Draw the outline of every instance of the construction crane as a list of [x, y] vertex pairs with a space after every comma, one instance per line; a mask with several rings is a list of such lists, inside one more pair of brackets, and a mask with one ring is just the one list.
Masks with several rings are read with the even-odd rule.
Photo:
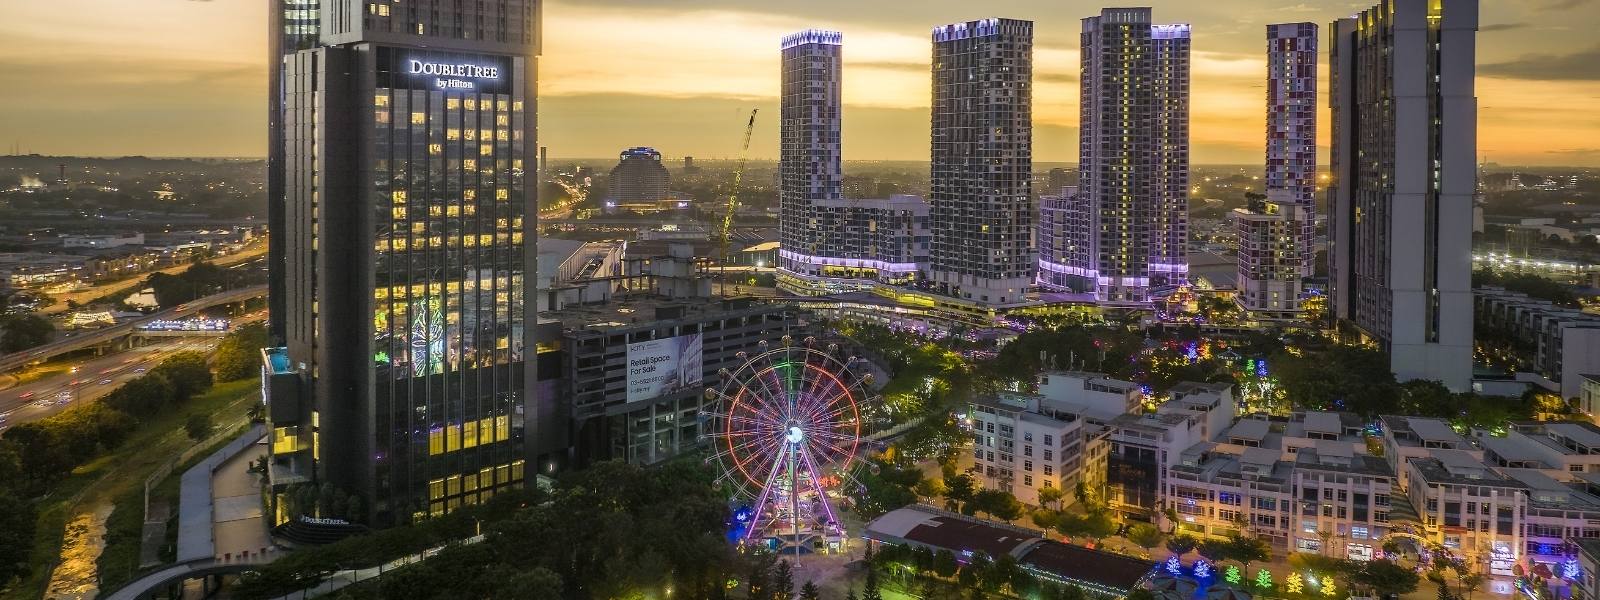
[[[728, 250], [730, 241], [730, 234], [733, 221], [738, 204], [738, 195], [740, 187], [752, 136], [755, 119], [759, 109], [755, 108], [751, 110], [744, 135], [738, 164], [733, 176], [732, 188], [730, 193], [720, 229], [719, 244], [719, 269], [725, 277], [727, 263], [730, 259]], [[726, 293], [726, 281], [722, 283]]]

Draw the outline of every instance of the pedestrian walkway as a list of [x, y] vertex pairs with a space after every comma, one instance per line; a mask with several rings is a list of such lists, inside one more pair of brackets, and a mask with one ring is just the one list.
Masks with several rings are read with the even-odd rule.
[[251, 447], [266, 434], [263, 425], [257, 424], [235, 440], [191, 468], [182, 474], [179, 511], [179, 532], [177, 548], [177, 562], [184, 563], [216, 557], [218, 553], [214, 533], [214, 500], [213, 481], [215, 472], [236, 455]]
[[268, 453], [265, 445], [255, 444], [228, 459], [214, 472], [212, 480], [214, 554], [229, 556], [249, 556], [267, 553], [273, 544], [263, 514], [260, 475], [249, 472], [250, 465]]

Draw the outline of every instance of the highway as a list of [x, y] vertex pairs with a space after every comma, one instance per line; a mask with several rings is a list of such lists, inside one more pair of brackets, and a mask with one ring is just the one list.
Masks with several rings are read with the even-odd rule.
[[73, 404], [96, 400], [122, 384], [141, 375], [175, 353], [183, 351], [211, 352], [221, 340], [214, 338], [177, 338], [106, 355], [50, 365], [49, 369], [62, 369], [40, 378], [21, 383], [0, 391], [0, 431], [15, 425], [40, 419], [56, 414]]
[[0, 356], [0, 373], [9, 373], [33, 362], [46, 360], [62, 354], [106, 343], [126, 335], [136, 327], [154, 320], [183, 318], [217, 305], [233, 303], [264, 296], [267, 288], [264, 284], [220, 293], [198, 299], [171, 309], [165, 310], [137, 319], [109, 327], [78, 334], [25, 351]]
[[[112, 282], [97, 284], [86, 289], [52, 296], [53, 302], [39, 311], [42, 314], [51, 314], [69, 310], [69, 301], [81, 304], [89, 302], [115, 292], [127, 291], [146, 284], [147, 278], [154, 272], [176, 274], [188, 269], [191, 265], [183, 264], [141, 274], [136, 276]], [[264, 258], [267, 248], [265, 240], [251, 243], [240, 252], [208, 261], [220, 267], [229, 267], [251, 259]]]

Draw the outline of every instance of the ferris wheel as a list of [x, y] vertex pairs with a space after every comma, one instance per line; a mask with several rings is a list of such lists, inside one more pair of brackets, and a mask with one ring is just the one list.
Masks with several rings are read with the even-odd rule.
[[815, 338], [807, 338], [798, 346], [786, 335], [780, 348], [768, 348], [765, 341], [755, 357], [739, 352], [740, 366], [721, 370], [721, 388], [708, 388], [707, 436], [713, 443], [713, 458], [722, 468], [721, 482], [728, 483], [743, 500], [752, 501], [740, 539], [741, 543], [757, 540], [780, 552], [806, 552], [841, 549], [845, 538], [832, 501], [858, 464], [862, 422], [861, 407], [873, 378], [870, 373], [856, 375], [857, 357], [839, 358], [837, 344], [818, 350]]

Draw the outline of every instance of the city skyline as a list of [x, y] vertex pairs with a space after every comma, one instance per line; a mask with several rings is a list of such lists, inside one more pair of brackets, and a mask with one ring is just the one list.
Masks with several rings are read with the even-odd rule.
[[[649, 5], [615, 0], [606, 2], [554, 2], [545, 7], [545, 20], [564, 24], [552, 28], [541, 59], [542, 141], [557, 159], [609, 157], [627, 146], [654, 145], [667, 156], [731, 157], [737, 153], [744, 112], [757, 107], [776, 115], [778, 88], [774, 38], [808, 26], [841, 30], [853, 43], [845, 59], [844, 160], [927, 160], [928, 27], [979, 16], [953, 2], [936, 2], [916, 12], [864, 6], [843, 11], [831, 1], [800, 7], [765, 4], [686, 9], [675, 3]], [[0, 102], [5, 147], [49, 154], [264, 157], [265, 152], [263, 92], [265, 67], [264, 9], [253, 5], [191, 1], [88, 8], [93, 2], [78, 0], [61, 7], [17, 3], [1, 8], [0, 72], [17, 81], [51, 80], [51, 87], [22, 87]], [[1600, 4], [1591, 1], [1543, 0], [1536, 2], [1484, 2], [1479, 55], [1480, 153], [1507, 165], [1598, 165], [1600, 158], [1594, 139], [1600, 123], [1585, 110], [1600, 94], [1600, 74], [1591, 66], [1594, 49], [1570, 48], [1585, 24], [1600, 24]], [[1321, 23], [1359, 10], [1355, 3], [1304, 3], [1268, 10], [1263, 2], [1236, 0], [1196, 6], [1151, 2], [1167, 21], [1194, 25], [1194, 163], [1254, 164], [1258, 162], [1265, 61], [1259, 50], [1259, 28], [1270, 22], [1307, 20]], [[1036, 21], [1035, 161], [1076, 162], [1076, 20], [1099, 9], [1094, 3], [1076, 2], [1045, 6], [1017, 1], [984, 8], [984, 13]], [[675, 52], [594, 52], [587, 46], [604, 34], [620, 39], [649, 39]], [[777, 120], [758, 120], [750, 156], [765, 160], [777, 158]], [[186, 36], [147, 36], [149, 27], [191, 30]], [[139, 115], [129, 127], [110, 127], [126, 114]], [[1319, 118], [1328, 119], [1325, 94], [1318, 101]], [[207, 94], [187, 93], [195, 83], [207, 85]], [[1319, 139], [1325, 157], [1326, 132]]]

